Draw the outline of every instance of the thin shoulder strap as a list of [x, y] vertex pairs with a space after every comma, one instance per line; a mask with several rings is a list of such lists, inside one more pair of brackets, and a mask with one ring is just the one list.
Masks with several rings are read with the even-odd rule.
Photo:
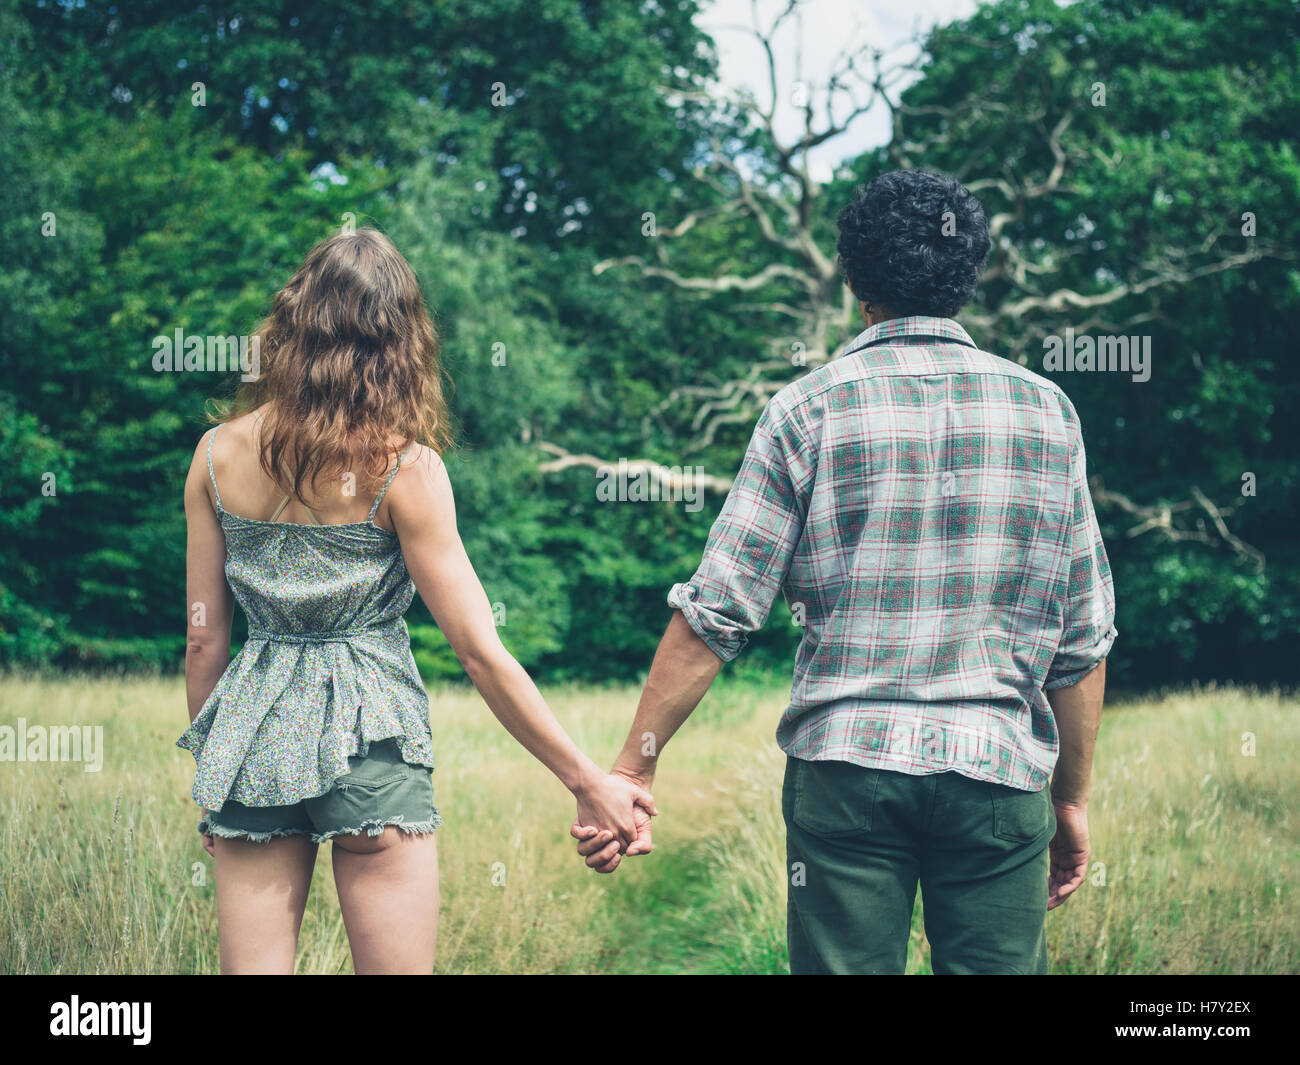
[[[277, 518], [285, 512], [285, 507], [289, 506], [290, 499], [295, 498], [291, 495], [288, 495], [279, 502], [276, 512], [267, 519], [272, 525]], [[298, 503], [303, 503], [303, 510], [307, 511], [307, 516], [312, 519], [312, 525], [322, 524], [320, 518], [317, 518], [315, 511], [300, 499]]]
[[207, 451], [207, 463], [211, 481], [213, 487], [217, 508], [224, 511], [213, 468], [212, 455], [212, 449], [216, 434], [220, 426], [218, 425], [213, 428], [209, 438], [209, 443]]
[[[285, 495], [277, 509], [268, 521], [274, 524], [292, 499], [291, 495]], [[313, 524], [318, 525], [322, 524], [312, 510], [304, 503], [302, 503], [303, 507], [311, 518]], [[265, 419], [261, 413], [260, 409], [256, 409], [252, 412], [261, 424], [265, 425]]]
[[403, 459], [409, 452], [413, 445], [413, 441], [405, 451], [398, 455], [393, 468], [389, 474], [382, 489], [375, 499], [368, 516], [367, 521], [372, 522], [380, 504], [399, 469]]

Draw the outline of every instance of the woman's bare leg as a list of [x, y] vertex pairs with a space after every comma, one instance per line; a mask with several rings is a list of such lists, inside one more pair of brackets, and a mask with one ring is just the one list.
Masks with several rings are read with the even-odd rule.
[[411, 834], [389, 825], [380, 836], [354, 835], [333, 837], [332, 863], [356, 974], [432, 974], [435, 954], [439, 903], [437, 851], [434, 833]]
[[318, 847], [305, 836], [278, 837], [265, 842], [215, 836], [214, 844], [221, 969], [224, 974], [292, 974], [297, 943]]

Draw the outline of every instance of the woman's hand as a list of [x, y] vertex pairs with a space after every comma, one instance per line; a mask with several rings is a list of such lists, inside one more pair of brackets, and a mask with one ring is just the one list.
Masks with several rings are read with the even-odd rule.
[[613, 858], [622, 853], [632, 855], [648, 853], [651, 849], [650, 818], [658, 812], [651, 793], [637, 783], [619, 774], [611, 773], [595, 777], [574, 789], [578, 810], [570, 833], [580, 840], [601, 840], [601, 860], [588, 862], [591, 866], [608, 865], [602, 872], [611, 871], [618, 863], [609, 864], [610, 856], [604, 854], [604, 844], [610, 844]]
[[[578, 800], [577, 818], [571, 828], [571, 835], [579, 841], [579, 851], [589, 866], [602, 873], [614, 872], [624, 854], [631, 856], [650, 853], [652, 849], [651, 818], [659, 813], [653, 797], [635, 776], [614, 771], [596, 780], [586, 791], [574, 790]], [[598, 803], [610, 803], [614, 806], [602, 815]], [[629, 811], [631, 816], [630, 832], [625, 816]], [[594, 793], [598, 798], [583, 800]], [[631, 800], [630, 811], [627, 805], [629, 796]]]

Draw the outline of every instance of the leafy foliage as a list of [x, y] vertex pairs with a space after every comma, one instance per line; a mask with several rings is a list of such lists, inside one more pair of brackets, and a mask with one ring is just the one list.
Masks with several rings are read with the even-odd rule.
[[[452, 0], [434, 5], [332, 0], [303, 7], [262, 0], [231, 6], [148, 0], [130, 5], [0, 0], [0, 172], [14, 206], [0, 220], [8, 255], [0, 282], [0, 663], [174, 670], [182, 663], [184, 540], [181, 488], [210, 398], [233, 390], [231, 376], [154, 372], [152, 338], [173, 333], [249, 334], [309, 246], [349, 216], [386, 229], [417, 271], [444, 337], [462, 443], [448, 458], [463, 535], [514, 654], [549, 678], [620, 680], [644, 669], [667, 616], [666, 589], [692, 572], [718, 503], [601, 505], [590, 467], [541, 474], [539, 442], [609, 459], [646, 457], [730, 476], [752, 425], [740, 418], [692, 445], [694, 409], [664, 406], [673, 390], [736, 380], [774, 352], [788, 360], [787, 323], [755, 302], [786, 292], [693, 294], [633, 271], [592, 270], [605, 257], [655, 255], [642, 227], [648, 212], [662, 225], [723, 205], [727, 190], [690, 177], [718, 145], [776, 183], [770, 142], [694, 92], [713, 69], [712, 43], [694, 26], [695, 0], [632, 5], [610, 0]], [[1040, 368], [1040, 340], [1069, 328], [1152, 336], [1153, 374], [1141, 384], [1110, 373], [1059, 376], [1080, 412], [1098, 486], [1148, 506], [1184, 500], [1193, 486], [1230, 513], [1231, 532], [1266, 556], [1262, 571], [1216, 534], [1175, 540], [1112, 506], [1100, 506], [1121, 610], [1112, 677], [1140, 685], [1188, 677], [1294, 678], [1300, 655], [1300, 562], [1295, 535], [1300, 387], [1291, 341], [1300, 307], [1300, 172], [1292, 140], [1300, 121], [1294, 5], [1286, 0], [1130, 5], [1108, 0], [1004, 0], [930, 36], [923, 76], [905, 93], [906, 138], [852, 160], [819, 196], [809, 228], [824, 249], [834, 248], [834, 217], [854, 184], [904, 163], [950, 172], [979, 189], [989, 215], [1010, 214], [968, 324], [985, 347]], [[704, 277], [792, 261], [763, 240], [751, 214], [724, 211], [674, 247], [675, 268]], [[420, 607], [411, 614], [414, 651], [427, 676], [460, 676], [459, 664]], [[1053, 193], [1019, 204], [1003, 191], [1052, 169], [1052, 124], [1068, 112], [1066, 175]], [[781, 606], [746, 658], [785, 663], [798, 633]], [[1049, 300], [1058, 289], [1093, 297], [1120, 284], [1132, 290], [1098, 308]], [[1201, 267], [1255, 248], [1276, 251], [1218, 270]], [[1258, 495], [1239, 494], [1245, 472], [1257, 476]], [[1258, 236], [1241, 234], [1245, 211], [1257, 216]], [[1013, 284], [1012, 253], [1030, 268]]]

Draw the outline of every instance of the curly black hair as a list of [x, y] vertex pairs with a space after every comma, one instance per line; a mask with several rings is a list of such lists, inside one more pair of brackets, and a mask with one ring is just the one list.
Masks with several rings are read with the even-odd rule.
[[883, 173], [867, 186], [859, 186], [838, 218], [839, 234], [837, 249], [840, 269], [856, 298], [868, 304], [886, 308], [902, 316], [953, 317], [972, 297], [991, 246], [985, 213], [978, 199], [956, 180], [924, 169]]

